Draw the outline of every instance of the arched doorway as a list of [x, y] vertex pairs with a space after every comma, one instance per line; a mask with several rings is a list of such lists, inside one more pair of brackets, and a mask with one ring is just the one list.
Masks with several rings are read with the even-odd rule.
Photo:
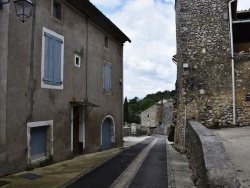
[[112, 119], [110, 118], [106, 118], [103, 123], [102, 126], [102, 143], [101, 141], [102, 145], [101, 146], [102, 150], [106, 150], [111, 149], [112, 145], [112, 138], [113, 126]]

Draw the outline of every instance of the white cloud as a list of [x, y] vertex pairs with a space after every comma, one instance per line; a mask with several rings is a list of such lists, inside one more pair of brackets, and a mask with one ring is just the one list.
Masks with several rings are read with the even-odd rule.
[[[123, 31], [132, 41], [132, 43], [125, 43], [124, 54], [124, 95], [130, 99], [136, 97], [143, 98], [147, 94], [154, 93], [158, 91], [170, 90], [174, 89], [176, 77], [176, 65], [171, 60], [172, 56], [176, 53], [175, 24], [175, 17], [174, 4], [175, 0], [90, 0], [95, 5]], [[250, 0], [238, 0], [238, 10], [248, 10], [250, 7]]]
[[113, 9], [121, 5], [122, 5], [122, 0], [91, 0], [91, 4], [92, 3], [96, 6], [100, 8], [111, 9]]
[[240, 10], [249, 10], [250, 8], [250, 1], [248, 0], [238, 0], [237, 9]]
[[[176, 66], [171, 59], [176, 52], [175, 42], [175, 21], [174, 0], [125, 0], [121, 1], [117, 0], [111, 0], [117, 2], [116, 9], [113, 6], [113, 10], [104, 12], [105, 15], [109, 18], [131, 39], [132, 43], [125, 43], [124, 52], [124, 96], [126, 96], [130, 99], [136, 96], [142, 98], [149, 94], [161, 91], [175, 89], [176, 71]], [[111, 4], [110, 0], [91, 0], [91, 2], [97, 6], [101, 6], [106, 7]]]

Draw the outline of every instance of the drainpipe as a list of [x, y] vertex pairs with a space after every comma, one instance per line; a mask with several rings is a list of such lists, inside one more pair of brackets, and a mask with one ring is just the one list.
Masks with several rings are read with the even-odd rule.
[[235, 82], [234, 65], [234, 54], [233, 37], [233, 32], [232, 23], [233, 25], [232, 16], [232, 8], [231, 4], [237, 0], [231, 0], [229, 3], [229, 19], [230, 31], [231, 53], [231, 57], [232, 73], [232, 87], [233, 103], [233, 125], [237, 124], [236, 123], [236, 115], [235, 98]]
[[86, 87], [85, 85], [86, 92], [85, 90], [86, 94], [85, 93], [86, 97], [86, 101], [88, 101], [88, 60], [89, 46], [88, 47], [89, 43], [89, 20], [87, 16], [86, 17], [86, 22], [87, 26], [86, 31], [86, 54], [85, 56], [86, 60], [85, 58], [86, 63], [85, 67], [86, 69], [86, 73], [85, 77], [86, 76], [85, 78], [86, 82]]

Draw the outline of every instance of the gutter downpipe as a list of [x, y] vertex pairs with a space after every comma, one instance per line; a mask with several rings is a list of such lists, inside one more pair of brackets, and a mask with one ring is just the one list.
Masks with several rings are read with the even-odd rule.
[[232, 16], [232, 8], [231, 4], [237, 0], [231, 0], [229, 3], [229, 16], [230, 32], [231, 55], [232, 73], [232, 88], [233, 102], [232, 100], [233, 104], [233, 125], [237, 124], [236, 123], [236, 115], [235, 98], [235, 76], [234, 71], [235, 67], [234, 58], [234, 53], [233, 36], [233, 32], [232, 23], [233, 25]]

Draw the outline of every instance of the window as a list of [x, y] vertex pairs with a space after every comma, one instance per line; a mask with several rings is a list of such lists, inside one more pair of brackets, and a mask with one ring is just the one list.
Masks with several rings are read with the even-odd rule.
[[107, 93], [111, 92], [111, 65], [108, 63], [104, 63], [104, 91]]
[[158, 123], [158, 128], [163, 128], [163, 123], [161, 122]]
[[37, 162], [45, 160], [48, 156], [53, 155], [53, 120], [48, 120], [50, 121], [31, 122], [27, 123], [27, 130], [28, 156], [28, 163], [37, 163]]
[[79, 56], [75, 54], [75, 66], [80, 67], [80, 60], [81, 60], [80, 56]]
[[42, 74], [41, 72], [42, 80], [41, 84], [42, 88], [64, 89], [63, 88], [63, 68], [64, 48], [64, 37], [56, 33], [45, 28], [43, 28], [43, 32], [42, 51]]
[[59, 20], [63, 19], [62, 18], [62, 4], [56, 0], [53, 0], [52, 11], [52, 15]]
[[105, 42], [104, 40], [105, 44], [104, 42], [105, 48], [109, 48], [109, 40], [107, 36], [105, 36]]

